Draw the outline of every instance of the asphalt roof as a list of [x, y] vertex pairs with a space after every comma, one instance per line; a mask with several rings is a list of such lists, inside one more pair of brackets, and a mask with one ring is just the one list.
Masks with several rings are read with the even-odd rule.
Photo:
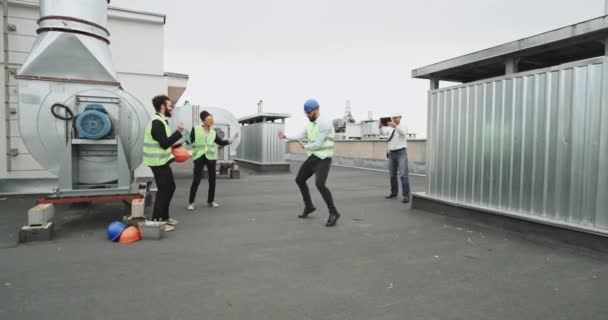
[[[105, 226], [126, 214], [123, 204], [97, 204], [90, 206], [58, 206], [56, 215], [57, 235], [55, 241], [15, 245], [16, 229], [25, 222], [27, 209], [32, 205], [34, 197], [9, 197], [0, 201], [0, 319], [36, 319], [52, 317], [59, 319], [379, 319], [604, 319], [607, 313], [608, 256], [552, 243], [531, 242], [516, 234], [482, 226], [472, 222], [412, 209], [396, 200], [384, 200], [388, 187], [387, 173], [333, 167], [328, 182], [342, 217], [335, 229], [323, 227], [328, 212], [314, 186], [314, 178], [309, 182], [318, 211], [308, 220], [296, 218], [302, 209], [301, 198], [293, 180], [298, 164], [293, 164], [293, 174], [262, 175], [244, 174], [240, 180], [219, 180], [216, 199], [222, 206], [216, 209], [206, 208], [206, 180], [200, 186], [196, 212], [186, 211], [191, 169], [190, 165], [174, 166], [178, 188], [170, 211], [180, 222], [176, 230], [160, 241], [143, 241], [127, 246], [105, 240]], [[415, 191], [424, 189], [424, 179], [412, 176]]]

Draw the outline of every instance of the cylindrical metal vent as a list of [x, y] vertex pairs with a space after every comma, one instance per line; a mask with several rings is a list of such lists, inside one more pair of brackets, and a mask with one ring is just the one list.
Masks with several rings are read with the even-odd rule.
[[109, 47], [109, 32], [106, 28], [108, 4], [108, 0], [40, 0], [40, 15], [38, 32], [39, 36], [30, 53], [20, 69], [16, 77], [23, 79], [94, 84], [116, 86], [120, 85], [115, 72]]
[[108, 43], [109, 32], [106, 28], [107, 18], [107, 10], [108, 2], [105, 0], [88, 0], [80, 5], [75, 5], [73, 0], [43, 0], [40, 4], [40, 14], [41, 18], [38, 21], [39, 26], [38, 33], [53, 31], [59, 31], [68, 32], [90, 36]]
[[[149, 114], [146, 108], [134, 97], [120, 88], [108, 43], [109, 33], [106, 29], [108, 0], [40, 0], [39, 36], [30, 53], [17, 74], [19, 98], [19, 127], [23, 144], [41, 167], [60, 177], [60, 188], [68, 189], [76, 185], [104, 185], [119, 182], [132, 173], [142, 160], [143, 131], [149, 120]], [[55, 105], [63, 105], [64, 109], [54, 109]]]

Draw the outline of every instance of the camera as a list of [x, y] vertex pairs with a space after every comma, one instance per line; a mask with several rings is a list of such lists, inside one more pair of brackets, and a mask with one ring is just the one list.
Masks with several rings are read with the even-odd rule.
[[389, 124], [392, 120], [392, 118], [390, 117], [382, 117], [384, 118], [380, 118], [380, 122], [382, 125], [383, 126], [388, 126], [388, 122]]

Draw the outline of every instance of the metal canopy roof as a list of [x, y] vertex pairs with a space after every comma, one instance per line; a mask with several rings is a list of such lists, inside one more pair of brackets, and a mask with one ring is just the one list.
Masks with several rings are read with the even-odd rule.
[[239, 123], [244, 124], [249, 124], [262, 122], [279, 120], [289, 118], [292, 116], [290, 114], [278, 113], [259, 113], [257, 114], [245, 117], [238, 119]]
[[412, 78], [444, 80], [445, 81], [468, 82], [500, 76], [505, 74], [505, 62], [511, 58], [518, 59], [518, 71], [526, 71], [604, 55], [606, 51], [603, 41], [608, 39], [608, 16], [605, 16], [565, 27], [487, 49], [448, 60], [417, 69], [412, 71]]

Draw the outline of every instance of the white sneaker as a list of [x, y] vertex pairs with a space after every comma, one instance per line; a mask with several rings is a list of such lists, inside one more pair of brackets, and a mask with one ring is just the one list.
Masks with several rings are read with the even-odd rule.
[[175, 230], [175, 227], [167, 224], [167, 225], [164, 226], [164, 230], [165, 232], [169, 232]]
[[218, 208], [219, 206], [220, 205], [215, 202], [211, 202], [213, 203], [209, 203], [208, 206], [214, 208]]
[[187, 210], [192, 211], [195, 209], [194, 206], [194, 204], [189, 204], [187, 208]]
[[169, 219], [165, 221], [167, 225], [175, 226], [176, 225], [179, 223], [176, 219], [170, 218]]

